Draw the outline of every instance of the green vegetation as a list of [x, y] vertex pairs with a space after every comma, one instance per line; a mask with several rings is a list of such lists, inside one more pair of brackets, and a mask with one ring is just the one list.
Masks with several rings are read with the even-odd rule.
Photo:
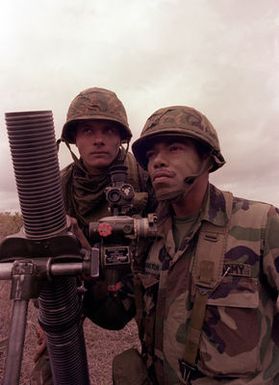
[[2, 212], [4, 213], [0, 213], [0, 238], [12, 234], [17, 233], [21, 227], [23, 223], [21, 214], [17, 213], [19, 212], [14, 213], [6, 212]]

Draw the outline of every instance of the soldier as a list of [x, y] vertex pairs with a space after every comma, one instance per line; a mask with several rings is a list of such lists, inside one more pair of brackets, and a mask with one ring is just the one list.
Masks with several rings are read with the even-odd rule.
[[[279, 278], [279, 210], [269, 204], [234, 197], [231, 193], [222, 191], [209, 183], [209, 173], [215, 171], [224, 165], [225, 161], [221, 153], [217, 133], [207, 118], [197, 110], [184, 106], [173, 106], [160, 109], [149, 117], [139, 138], [132, 146], [135, 157], [141, 166], [148, 170], [158, 202], [158, 222], [159, 236], [150, 248], [143, 270], [136, 275], [141, 283], [141, 290], [136, 289], [137, 317], [143, 347], [142, 356], [147, 366], [152, 384], [233, 385], [279, 385], [279, 308], [278, 304]], [[119, 372], [115, 362], [115, 374]]]
[[[125, 108], [114, 92], [106, 89], [94, 87], [82, 91], [74, 98], [69, 107], [67, 118], [62, 131], [61, 140], [66, 143], [72, 155], [74, 161], [61, 172], [62, 184], [66, 209], [75, 231], [85, 247], [88, 245], [88, 224], [110, 214], [108, 210], [108, 204], [105, 194], [105, 188], [111, 185], [109, 168], [119, 162], [126, 165], [128, 169], [127, 182], [134, 186], [135, 194], [131, 214], [142, 214], [151, 202], [146, 191], [146, 175], [137, 164], [132, 154], [127, 151], [132, 134], [129, 127]], [[112, 296], [105, 280], [101, 279], [86, 283], [87, 291], [84, 297], [84, 317], [88, 317], [99, 325], [99, 317], [102, 321], [102, 327], [113, 330], [120, 330], [134, 314], [133, 304], [125, 317], [117, 318], [123, 307], [122, 301], [131, 302], [122, 292], [121, 285], [117, 285], [117, 289]], [[32, 373], [31, 380], [31, 385], [49, 385], [53, 384], [44, 335], [38, 327], [40, 346], [35, 358], [36, 363]], [[75, 144], [80, 154], [79, 158], [71, 151], [70, 144]], [[106, 318], [106, 311], [109, 307], [110, 318]], [[127, 286], [125, 293], [130, 290]]]
[[109, 167], [118, 162], [123, 162], [128, 168], [128, 183], [132, 184], [136, 192], [133, 210], [139, 213], [146, 206], [148, 196], [145, 190], [146, 177], [136, 162], [132, 154], [128, 152], [129, 143], [132, 136], [128, 123], [125, 108], [114, 92], [105, 89], [94, 87], [82, 91], [71, 103], [68, 110], [67, 119], [62, 131], [61, 140], [69, 144], [76, 144], [80, 155], [79, 160], [70, 149], [74, 161], [62, 171], [62, 184], [67, 213], [77, 219], [78, 223], [82, 230], [86, 232], [88, 223], [109, 215], [104, 189], [111, 184]]

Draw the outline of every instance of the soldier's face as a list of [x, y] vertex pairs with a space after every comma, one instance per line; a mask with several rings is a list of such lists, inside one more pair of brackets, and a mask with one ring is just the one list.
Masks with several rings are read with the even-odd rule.
[[103, 120], [93, 120], [89, 121], [79, 122], [77, 126], [76, 135], [76, 145], [85, 166], [91, 174], [98, 174], [112, 163], [118, 154], [121, 141], [119, 130], [116, 124], [112, 122]]
[[170, 199], [174, 198], [185, 189], [184, 179], [199, 172], [202, 164], [202, 159], [198, 152], [194, 143], [191, 139], [184, 139], [180, 142], [169, 140], [159, 140], [147, 151], [148, 165], [148, 171], [158, 200]]

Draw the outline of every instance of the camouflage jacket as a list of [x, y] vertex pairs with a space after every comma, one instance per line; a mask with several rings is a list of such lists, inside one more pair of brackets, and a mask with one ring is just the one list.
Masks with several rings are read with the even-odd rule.
[[193, 286], [193, 270], [198, 236], [203, 223], [208, 222], [219, 227], [229, 227], [224, 256], [224, 267], [232, 267], [208, 299], [201, 337], [197, 365], [198, 371], [193, 375], [190, 384], [195, 385], [279, 385], [279, 312], [278, 306], [279, 276], [279, 211], [272, 205], [233, 197], [232, 215], [229, 223], [223, 192], [210, 185], [206, 202], [197, 222], [191, 232], [184, 239], [179, 249], [175, 250], [172, 228], [172, 220], [170, 212], [165, 212], [159, 222], [159, 237], [152, 246], [145, 264], [144, 272], [138, 275], [143, 287], [143, 304], [139, 307], [137, 316], [140, 324], [140, 334], [143, 345], [143, 354], [150, 372], [154, 379], [154, 383], [170, 385], [186, 384], [180, 374], [179, 361], [183, 356], [187, 329], [195, 297], [195, 290]]

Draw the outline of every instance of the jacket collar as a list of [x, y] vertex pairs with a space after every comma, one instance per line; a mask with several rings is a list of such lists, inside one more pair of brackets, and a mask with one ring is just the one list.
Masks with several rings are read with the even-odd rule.
[[209, 222], [217, 226], [225, 226], [228, 221], [228, 209], [226, 206], [226, 202], [225, 197], [222, 191], [218, 189], [213, 185], [209, 183], [209, 186], [206, 198], [204, 207], [202, 210], [201, 219]]
[[[228, 214], [227, 210], [225, 197], [222, 191], [217, 188], [213, 185], [209, 184], [199, 218], [199, 222], [207, 221], [217, 226], [225, 226], [228, 220]], [[169, 203], [164, 202], [159, 204], [158, 209], [158, 236], [164, 236], [166, 229], [169, 229], [171, 227], [173, 212], [171, 207]]]

